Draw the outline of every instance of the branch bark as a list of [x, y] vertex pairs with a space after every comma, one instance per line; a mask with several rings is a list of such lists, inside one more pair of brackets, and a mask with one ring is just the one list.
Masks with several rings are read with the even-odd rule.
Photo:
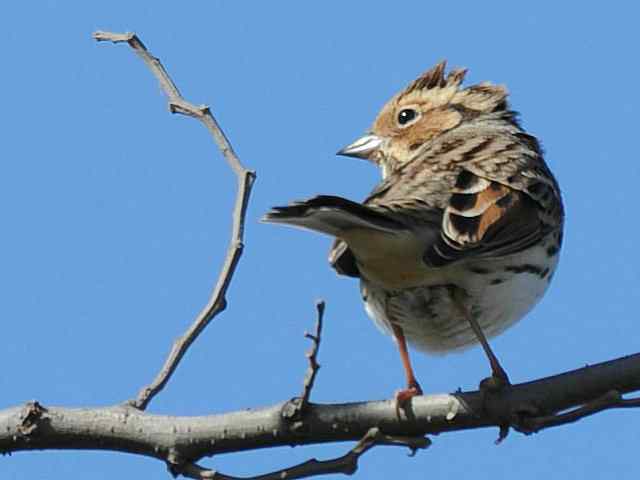
[[[393, 400], [337, 404], [309, 404], [302, 421], [305, 428], [292, 428], [293, 424], [282, 415], [289, 402], [264, 408], [197, 417], [182, 417], [153, 415], [125, 405], [91, 409], [74, 409], [58, 407], [44, 407], [35, 402], [0, 411], [0, 453], [43, 449], [88, 449], [122, 451], [149, 456], [166, 461], [171, 458], [186, 462], [193, 462], [210, 455], [289, 445], [304, 445], [343, 441], [359, 441], [375, 426], [386, 435], [418, 438], [425, 435], [509, 424], [523, 432], [530, 433], [566, 423], [548, 421], [553, 418], [566, 419], [566, 409], [578, 407], [574, 420], [604, 409], [640, 406], [638, 399], [623, 400], [612, 391], [622, 394], [640, 390], [640, 353], [527, 383], [510, 386], [495, 394], [476, 391], [414, 397], [408, 410], [411, 414], [408, 419], [397, 419]], [[594, 400], [600, 401], [597, 409], [592, 409]]]

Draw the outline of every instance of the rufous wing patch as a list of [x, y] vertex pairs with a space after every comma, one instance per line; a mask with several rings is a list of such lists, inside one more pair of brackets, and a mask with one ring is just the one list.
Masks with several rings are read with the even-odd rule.
[[538, 208], [533, 200], [524, 193], [498, 182], [477, 176], [466, 170], [462, 172], [443, 215], [441, 236], [439, 240], [427, 250], [424, 256], [425, 262], [432, 266], [441, 266], [460, 259], [470, 252], [485, 254], [504, 254], [524, 248], [540, 233]]
[[445, 210], [443, 222], [444, 232], [449, 238], [459, 244], [474, 243], [479, 242], [484, 236], [488, 229], [502, 218], [512, 204], [515, 195], [509, 187], [492, 181], [483, 180], [484, 189], [477, 191], [462, 191], [452, 194], [448, 206]]

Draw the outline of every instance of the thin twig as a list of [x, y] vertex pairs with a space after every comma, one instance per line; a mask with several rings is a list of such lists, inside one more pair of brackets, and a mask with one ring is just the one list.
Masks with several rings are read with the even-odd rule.
[[311, 334], [305, 331], [305, 337], [312, 341], [312, 346], [310, 350], [306, 355], [308, 359], [309, 364], [303, 383], [303, 392], [301, 397], [302, 401], [302, 410], [306, 404], [308, 404], [317, 374], [320, 368], [320, 365], [317, 360], [319, 350], [321, 342], [321, 337], [323, 324], [323, 320], [325, 308], [325, 302], [321, 300], [316, 303], [317, 315], [317, 319], [315, 329], [315, 334]]
[[179, 91], [160, 61], [149, 52], [139, 38], [133, 33], [114, 33], [97, 31], [92, 36], [98, 41], [110, 41], [114, 43], [127, 42], [149, 68], [158, 80], [162, 89], [169, 99], [169, 108], [172, 113], [178, 113], [196, 118], [206, 126], [237, 178], [238, 185], [233, 214], [233, 224], [230, 244], [216, 284], [206, 304], [187, 331], [176, 340], [163, 366], [151, 384], [141, 389], [136, 399], [128, 402], [133, 406], [144, 411], [149, 403], [164, 387], [176, 369], [179, 363], [190, 346], [214, 317], [227, 307], [226, 294], [243, 251], [244, 226], [247, 206], [256, 174], [243, 166], [216, 120], [207, 106], [196, 106], [184, 100]]
[[[303, 382], [303, 391], [300, 397], [295, 397], [288, 402], [283, 410], [282, 417], [288, 420], [299, 420], [309, 404], [309, 400], [320, 365], [317, 360], [321, 339], [325, 307], [325, 303], [322, 299], [316, 303], [317, 317], [314, 335], [305, 331], [304, 336], [312, 341], [312, 347], [306, 354], [309, 364]], [[300, 429], [302, 425], [294, 423], [293, 428]]]
[[523, 418], [522, 421], [516, 424], [516, 428], [524, 433], [536, 433], [544, 429], [555, 427], [572, 423], [602, 411], [614, 408], [634, 408], [640, 406], [640, 399], [624, 399], [620, 393], [616, 390], [612, 390], [595, 399], [567, 412], [550, 415], [527, 418]]
[[323, 460], [311, 459], [297, 465], [262, 475], [251, 477], [237, 477], [225, 475], [214, 470], [204, 468], [194, 463], [187, 463], [178, 469], [171, 467], [172, 473], [179, 473], [189, 478], [200, 480], [280, 480], [285, 479], [290, 480], [337, 473], [348, 475], [353, 475], [357, 471], [359, 458], [376, 445], [391, 445], [408, 447], [414, 454], [417, 450], [426, 448], [432, 443], [427, 437], [411, 437], [391, 436], [382, 434], [377, 427], [373, 427], [365, 435], [351, 450], [344, 455], [330, 460]]

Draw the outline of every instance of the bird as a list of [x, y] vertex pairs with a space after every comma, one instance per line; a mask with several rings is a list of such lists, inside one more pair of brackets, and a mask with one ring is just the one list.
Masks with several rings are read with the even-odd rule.
[[446, 76], [446, 61], [442, 61], [419, 76], [383, 106], [368, 132], [341, 150], [337, 154], [367, 160], [380, 168], [382, 179], [363, 203], [325, 194], [272, 209], [261, 219], [265, 222], [283, 224], [322, 233], [335, 238], [328, 260], [338, 274], [359, 279], [365, 310], [377, 326], [396, 341], [406, 378], [406, 387], [396, 392], [397, 407], [404, 407], [412, 397], [424, 394], [412, 367], [407, 344], [426, 353], [443, 354], [481, 344], [491, 367], [490, 385], [498, 389], [511, 384], [508, 376], [487, 340], [499, 334], [525, 316], [544, 295], [557, 268], [562, 243], [564, 210], [559, 185], [545, 162], [541, 143], [521, 126], [518, 113], [510, 108], [507, 87], [488, 82], [462, 87], [467, 69], [454, 67]]

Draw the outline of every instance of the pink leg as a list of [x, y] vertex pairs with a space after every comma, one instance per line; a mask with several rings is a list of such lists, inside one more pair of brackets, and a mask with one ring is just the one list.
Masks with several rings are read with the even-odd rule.
[[392, 324], [393, 334], [397, 342], [403, 366], [405, 371], [407, 382], [407, 388], [396, 392], [395, 398], [396, 402], [396, 410], [399, 417], [399, 411], [402, 406], [413, 397], [418, 395], [422, 395], [422, 390], [416, 378], [411, 365], [405, 337], [401, 327]]

